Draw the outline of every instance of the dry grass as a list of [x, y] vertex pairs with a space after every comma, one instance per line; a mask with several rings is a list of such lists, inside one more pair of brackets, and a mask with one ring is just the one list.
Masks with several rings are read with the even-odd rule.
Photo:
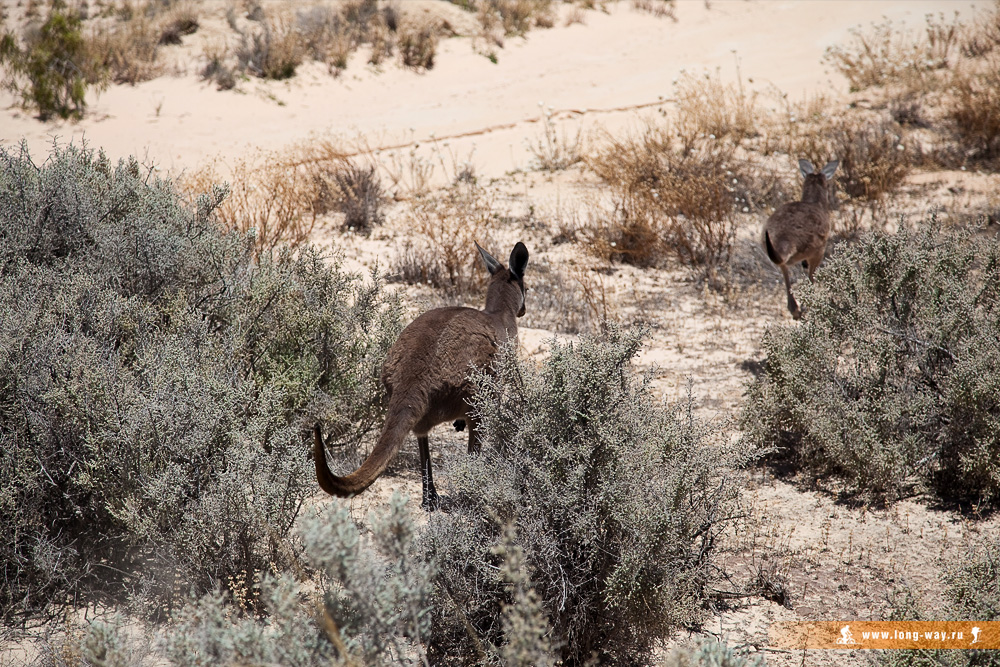
[[613, 208], [606, 216], [596, 218], [582, 230], [589, 251], [606, 260], [622, 261], [642, 266], [658, 265], [670, 256], [713, 283], [719, 271], [731, 259], [741, 214], [755, 212], [771, 206], [788, 196], [780, 178], [738, 154], [734, 144], [716, 139], [678, 140], [662, 129], [650, 128], [641, 137], [609, 140], [603, 148], [588, 159], [588, 166], [609, 186]]
[[933, 84], [927, 73], [947, 68], [958, 52], [962, 28], [957, 14], [950, 20], [943, 15], [927, 14], [924, 32], [916, 35], [898, 28], [888, 19], [865, 28], [858, 27], [851, 30], [851, 39], [848, 45], [828, 47], [823, 61], [831, 65], [848, 79], [852, 92], [889, 84], [905, 86], [908, 90], [925, 90]]
[[683, 74], [676, 84], [675, 89], [679, 116], [678, 129], [682, 136], [690, 138], [700, 137], [727, 138], [737, 143], [758, 135], [759, 113], [757, 109], [757, 93], [746, 91], [737, 71], [737, 82], [728, 84], [723, 83], [720, 72], [716, 71], [714, 77], [708, 73], [698, 76], [688, 73]]
[[649, 13], [657, 17], [664, 18], [669, 18], [676, 21], [676, 0], [632, 0], [632, 5], [635, 9]]
[[374, 227], [383, 224], [385, 217], [382, 207], [386, 197], [376, 168], [371, 165], [363, 166], [355, 163], [338, 161], [332, 165], [318, 165], [316, 175], [320, 180], [320, 186], [316, 198], [316, 207], [318, 214], [331, 210], [337, 210], [345, 216], [342, 225], [346, 230], [367, 233]]
[[239, 70], [261, 78], [274, 79], [284, 79], [293, 76], [297, 67], [303, 62], [306, 53], [305, 44], [289, 16], [265, 14], [255, 27], [241, 31], [241, 40], [235, 52]]
[[[331, 144], [315, 142], [305, 146], [294, 146], [283, 152], [257, 151], [228, 165], [216, 160], [181, 181], [181, 187], [192, 195], [208, 191], [213, 185], [223, 182], [229, 183], [230, 194], [216, 211], [219, 219], [226, 227], [254, 235], [257, 252], [268, 252], [281, 245], [297, 246], [307, 241], [322, 214], [330, 209], [332, 203], [344, 211], [345, 201], [353, 196], [337, 190], [337, 195], [331, 199], [331, 182], [337, 188], [336, 174], [351, 167], [341, 151]], [[370, 190], [358, 195], [368, 197], [364, 213], [369, 221], [374, 221], [380, 214], [370, 206], [379, 197]]]
[[497, 245], [497, 232], [500, 226], [500, 219], [494, 209], [494, 197], [490, 192], [473, 184], [454, 185], [442, 193], [413, 202], [407, 214], [406, 235], [393, 261], [393, 271], [403, 282], [429, 284], [453, 296], [478, 293], [485, 281], [485, 274], [474, 241], [499, 257], [504, 257]]
[[544, 171], [557, 171], [565, 169], [583, 160], [584, 142], [581, 130], [578, 129], [575, 133], [567, 133], [564, 127], [561, 132], [553, 115], [553, 109], [540, 102], [539, 106], [541, 112], [542, 134], [533, 141], [526, 142], [535, 159], [535, 166]]
[[158, 52], [162, 33], [162, 29], [159, 22], [142, 10], [125, 13], [121, 20], [114, 21], [109, 24], [103, 21], [96, 25], [91, 38], [91, 47], [104, 66], [110, 71], [112, 82], [133, 84], [152, 79], [159, 75], [162, 69], [158, 59]]
[[992, 53], [985, 66], [976, 71], [966, 68], [957, 69], [951, 83], [953, 95], [947, 104], [945, 113], [949, 128], [961, 152], [961, 161], [996, 163], [1000, 156], [1000, 57]]
[[437, 33], [434, 27], [430, 25], [408, 24], [401, 26], [398, 35], [398, 48], [402, 64], [407, 67], [415, 69], [431, 69], [434, 64], [438, 41]]

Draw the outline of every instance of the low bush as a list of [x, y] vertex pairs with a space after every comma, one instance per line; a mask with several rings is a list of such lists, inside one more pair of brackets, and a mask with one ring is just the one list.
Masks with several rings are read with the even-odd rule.
[[443, 193], [414, 202], [408, 214], [407, 236], [392, 261], [392, 272], [405, 282], [431, 285], [455, 296], [474, 294], [478, 297], [488, 275], [474, 246], [475, 241], [491, 252], [499, 253], [496, 243], [501, 217], [494, 209], [494, 197], [488, 190], [473, 183], [460, 183], [452, 186]]
[[610, 188], [614, 206], [611, 215], [584, 231], [590, 249], [601, 257], [645, 266], [660, 263], [665, 257], [672, 256], [683, 265], [709, 276], [729, 261], [733, 250], [741, 213], [756, 212], [787, 197], [780, 180], [737, 156], [733, 143], [711, 138], [677, 140], [662, 129], [651, 128], [639, 137], [612, 141], [588, 159], [588, 165]]
[[[948, 620], [982, 622], [1000, 622], [1000, 591], [996, 586], [1000, 573], [1000, 541], [994, 536], [986, 536], [959, 557], [944, 563], [942, 580], [945, 585], [945, 605], [929, 612], [921, 608], [913, 591], [905, 588], [895, 591], [893, 597], [894, 604], [891, 620], [910, 621], [939, 621]], [[925, 648], [917, 650], [890, 650], [878, 652], [875, 662], [886, 667], [997, 667], [1000, 663], [1000, 656], [996, 650], [979, 649], [947, 650]]]
[[399, 331], [400, 304], [385, 295], [376, 276], [366, 283], [332, 265], [315, 248], [257, 254], [248, 235], [224, 231], [213, 215], [226, 191], [217, 187], [199, 198], [193, 211], [182, 206], [170, 182], [159, 180], [133, 160], [112, 164], [100, 153], [70, 147], [56, 148], [38, 168], [26, 151], [0, 153], [0, 371], [0, 605], [6, 623], [100, 589], [121, 597], [129, 590], [144, 613], [156, 615], [185, 595], [253, 582], [259, 573], [288, 567], [299, 547], [289, 533], [305, 497], [314, 490], [301, 430], [321, 418], [341, 442], [357, 442], [380, 420], [379, 362]]
[[440, 568], [431, 655], [469, 661], [489, 647], [506, 646], [501, 610], [520, 594], [504, 577], [499, 554], [516, 545], [525, 564], [520, 570], [539, 599], [549, 629], [534, 631], [555, 649], [562, 664], [644, 664], [654, 646], [674, 629], [698, 623], [712, 573], [715, 539], [734, 512], [735, 488], [726, 472], [737, 456], [713, 430], [693, 417], [690, 403], [667, 407], [652, 397], [648, 378], [635, 378], [628, 367], [639, 349], [642, 331], [625, 332], [611, 325], [605, 338], [583, 337], [578, 344], [554, 342], [540, 368], [518, 360], [509, 346], [491, 374], [478, 373], [474, 403], [484, 449], [480, 457], [462, 457], [451, 470], [447, 512], [431, 516], [424, 539], [425, 549]]
[[89, 85], [99, 90], [107, 85], [108, 75], [86, 41], [79, 16], [54, 2], [45, 21], [40, 26], [28, 25], [21, 45], [15, 33], [6, 32], [0, 36], [0, 63], [5, 71], [3, 85], [21, 99], [22, 106], [38, 111], [40, 119], [47, 120], [55, 115], [64, 118], [81, 118], [86, 110], [86, 92]]
[[928, 487], [944, 498], [994, 503], [1000, 498], [1000, 410], [994, 397], [1000, 392], [1000, 243], [964, 235], [944, 234], [932, 218], [921, 231], [871, 235], [826, 262], [814, 286], [801, 286], [805, 314], [801, 325], [771, 327], [762, 341], [767, 355], [763, 373], [749, 385], [742, 420], [747, 441], [759, 447], [777, 447], [801, 467], [820, 474], [833, 473], [846, 479], [855, 493], [890, 499], [910, 490], [914, 485]]
[[383, 512], [369, 517], [371, 533], [362, 534], [346, 507], [334, 501], [315, 516], [306, 518], [300, 531], [305, 547], [305, 565], [318, 575], [303, 583], [288, 575], [263, 580], [251, 593], [261, 596], [266, 616], [254, 615], [243, 597], [209, 596], [183, 610], [166, 643], [169, 658], [177, 664], [237, 663], [315, 665], [426, 665], [422, 642], [430, 634], [430, 603], [434, 566], [421, 560], [413, 544], [419, 532], [402, 496], [394, 495]]
[[904, 85], [916, 91], [928, 72], [946, 68], [952, 64], [959, 47], [961, 28], [957, 12], [949, 22], [943, 15], [927, 14], [924, 33], [915, 35], [896, 26], [889, 18], [865, 28], [859, 27], [852, 29], [850, 42], [844, 46], [838, 45], [827, 48], [823, 61], [831, 65], [847, 78], [852, 92], [890, 83]]
[[305, 49], [301, 38], [291, 21], [287, 17], [265, 15], [259, 22], [259, 29], [249, 29], [241, 32], [241, 40], [235, 51], [239, 70], [263, 78], [280, 80], [292, 77], [305, 56]]
[[715, 139], [730, 138], [735, 144], [758, 135], [759, 113], [756, 108], [756, 93], [746, 91], [740, 79], [734, 84], [724, 84], [718, 71], [714, 77], [706, 72], [703, 76], [696, 76], [689, 73], [682, 74], [675, 86], [675, 96], [678, 108], [678, 129], [682, 136], [693, 138], [710, 136]]
[[990, 65], [979, 72], [956, 71], [953, 79], [952, 96], [945, 106], [945, 114], [951, 130], [961, 152], [961, 161], [982, 162], [995, 165], [1000, 159], [1000, 57], [992, 56]]
[[430, 25], [423, 25], [405, 24], [398, 32], [398, 48], [402, 64], [408, 68], [429, 70], [433, 67], [437, 48], [438, 38], [434, 27]]
[[362, 166], [345, 161], [328, 169], [321, 168], [319, 176], [322, 180], [320, 191], [317, 196], [317, 211], [339, 210], [344, 215], [343, 228], [367, 233], [384, 222], [385, 215], [382, 209], [385, 196], [378, 173], [374, 166]]

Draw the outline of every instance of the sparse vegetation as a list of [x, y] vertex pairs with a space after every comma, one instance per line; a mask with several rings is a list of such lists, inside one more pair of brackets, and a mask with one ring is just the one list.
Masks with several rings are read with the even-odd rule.
[[775, 447], [805, 470], [844, 477], [854, 491], [870, 497], [894, 499], [915, 486], [929, 488], [943, 498], [992, 503], [1000, 497], [1000, 413], [993, 398], [1000, 390], [997, 305], [1000, 287], [1000, 244], [965, 234], [943, 233], [933, 219], [919, 231], [872, 235], [827, 261], [814, 286], [800, 286], [805, 313], [802, 326], [773, 326], [763, 339], [767, 357], [762, 375], [750, 384], [742, 420], [747, 440], [758, 447]]
[[496, 247], [500, 219], [493, 205], [493, 197], [488, 190], [475, 184], [460, 184], [452, 186], [441, 195], [428, 197], [414, 203], [409, 212], [408, 237], [404, 239], [392, 262], [392, 272], [405, 282], [432, 285], [454, 296], [479, 293], [487, 275], [482, 267], [480, 258], [474, 247], [474, 241], [487, 248]]
[[696, 76], [689, 73], [684, 73], [675, 85], [678, 111], [678, 132], [689, 141], [699, 138], [728, 139], [738, 145], [744, 140], [757, 136], [759, 120], [756, 105], [756, 93], [745, 90], [742, 80], [738, 78], [735, 84], [723, 84], [721, 74], [717, 71], [714, 77], [707, 72], [702, 76]]
[[993, 55], [984, 69], [978, 72], [957, 71], [953, 79], [953, 96], [945, 111], [952, 132], [962, 153], [961, 160], [994, 164], [1000, 159], [1000, 57]]
[[605, 338], [584, 337], [578, 344], [554, 342], [540, 368], [517, 360], [508, 348], [493, 375], [478, 373], [475, 406], [484, 443], [484, 455], [460, 460], [451, 471], [450, 511], [431, 517], [425, 544], [439, 567], [440, 612], [435, 616], [434, 654], [474, 660], [478, 647], [503, 646], [501, 610], [516, 595], [504, 580], [495, 555], [506, 536], [523, 552], [525, 571], [547, 617], [551, 634], [544, 633], [564, 664], [643, 664], [658, 641], [674, 628], [690, 625], [702, 616], [716, 535], [735, 513], [734, 490], [724, 471], [741, 455], [725, 445], [710, 428], [693, 417], [690, 403], [668, 407], [651, 396], [647, 378], [634, 378], [628, 366], [639, 349], [642, 331], [610, 328]]

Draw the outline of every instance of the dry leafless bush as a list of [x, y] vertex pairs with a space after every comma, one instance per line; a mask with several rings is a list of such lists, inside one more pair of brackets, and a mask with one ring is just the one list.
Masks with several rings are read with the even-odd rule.
[[746, 91], [738, 75], [736, 84], [724, 84], [718, 71], [713, 76], [706, 72], [702, 77], [686, 73], [677, 81], [675, 94], [679, 115], [678, 129], [684, 137], [710, 136], [717, 138], [728, 138], [737, 143], [745, 139], [757, 136], [759, 119], [756, 107], [757, 93]]
[[317, 165], [316, 170], [319, 181], [315, 209], [319, 213], [336, 210], [344, 214], [343, 228], [368, 234], [373, 227], [383, 224], [385, 217], [382, 207], [385, 196], [377, 170], [373, 165], [364, 166], [346, 161], [336, 161], [333, 165], [323, 164]]
[[229, 55], [229, 50], [223, 41], [222, 43], [213, 43], [205, 47], [203, 54], [206, 62], [199, 73], [203, 80], [215, 82], [219, 90], [229, 90], [235, 87], [237, 75], [235, 65]]
[[230, 166], [215, 162], [196, 172], [182, 183], [186, 190], [193, 193], [203, 192], [213, 184], [225, 181], [230, 183], [230, 193], [217, 210], [218, 219], [228, 227], [252, 234], [257, 252], [266, 252], [285, 244], [295, 247], [306, 241], [314, 228], [318, 216], [316, 204], [321, 186], [311, 165], [298, 163], [286, 155], [267, 152], [257, 152], [236, 161]]
[[377, 64], [392, 53], [394, 41], [391, 36], [398, 28], [400, 16], [393, 5], [379, 6], [377, 0], [351, 0], [335, 7], [323, 5], [300, 11], [297, 16], [298, 29], [302, 35], [310, 56], [336, 70], [346, 69], [350, 54], [366, 43], [372, 46], [369, 62]]
[[526, 141], [527, 146], [534, 156], [538, 168], [544, 171], [556, 171], [566, 169], [582, 160], [583, 140], [579, 129], [573, 134], [568, 134], [564, 128], [561, 133], [553, 117], [554, 113], [552, 108], [539, 103], [541, 113], [542, 135], [533, 141]]
[[973, 71], [963, 68], [955, 72], [952, 88], [953, 94], [947, 104], [945, 113], [951, 131], [961, 152], [961, 160], [992, 163], [1000, 159], [1000, 68], [1000, 57], [990, 56], [987, 66], [978, 71]]
[[404, 282], [429, 284], [456, 296], [478, 292], [483, 283], [485, 273], [481, 268], [481, 260], [475, 250], [474, 241], [491, 251], [496, 248], [496, 235], [500, 220], [494, 209], [494, 198], [490, 192], [473, 184], [460, 184], [453, 186], [443, 193], [414, 202], [408, 213], [407, 236], [393, 260], [393, 272]]
[[159, 23], [145, 12], [139, 11], [124, 16], [122, 20], [115, 21], [109, 25], [99, 25], [91, 37], [91, 46], [111, 75], [113, 82], [134, 84], [154, 78], [161, 72], [161, 66], [158, 60], [158, 50], [162, 33]]
[[957, 13], [950, 21], [943, 15], [927, 14], [924, 35], [916, 35], [895, 26], [889, 18], [865, 28], [858, 27], [851, 30], [851, 41], [845, 46], [837, 45], [827, 49], [823, 61], [830, 64], [848, 79], [852, 92], [890, 83], [901, 84], [912, 90], [920, 90], [927, 86], [927, 73], [946, 68], [951, 64], [959, 46], [961, 27]]
[[978, 58], [990, 53], [1000, 44], [1000, 2], [995, 1], [990, 9], [982, 15], [977, 17], [962, 36], [961, 48], [963, 55], [972, 58]]
[[610, 186], [613, 208], [609, 216], [584, 229], [588, 247], [600, 257], [643, 265], [658, 264], [668, 255], [708, 277], [730, 260], [741, 213], [748, 213], [773, 204], [787, 196], [781, 181], [776, 176], [738, 156], [734, 144], [716, 139], [677, 140], [661, 129], [650, 129], [642, 137], [611, 141], [587, 161], [590, 168]]
[[398, 29], [397, 44], [401, 62], [404, 66], [416, 69], [431, 69], [434, 64], [438, 40], [436, 29], [430, 24], [405, 23]]
[[271, 16], [266, 14], [260, 19], [258, 27], [241, 31], [241, 40], [235, 51], [239, 70], [262, 78], [275, 79], [284, 79], [293, 76], [297, 67], [302, 63], [305, 55], [305, 48], [302, 38], [289, 18], [284, 16]]
[[200, 25], [197, 11], [192, 5], [182, 4], [171, 9], [163, 19], [160, 29], [159, 43], [176, 45], [182, 43], [182, 38], [197, 31]]

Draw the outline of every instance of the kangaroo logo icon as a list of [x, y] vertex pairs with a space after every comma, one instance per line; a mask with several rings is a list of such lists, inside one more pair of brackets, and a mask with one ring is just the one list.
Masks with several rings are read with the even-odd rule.
[[981, 629], [977, 626], [973, 627], [971, 631], [974, 638], [971, 644], [975, 644], [979, 641], [978, 637], [981, 631]]

